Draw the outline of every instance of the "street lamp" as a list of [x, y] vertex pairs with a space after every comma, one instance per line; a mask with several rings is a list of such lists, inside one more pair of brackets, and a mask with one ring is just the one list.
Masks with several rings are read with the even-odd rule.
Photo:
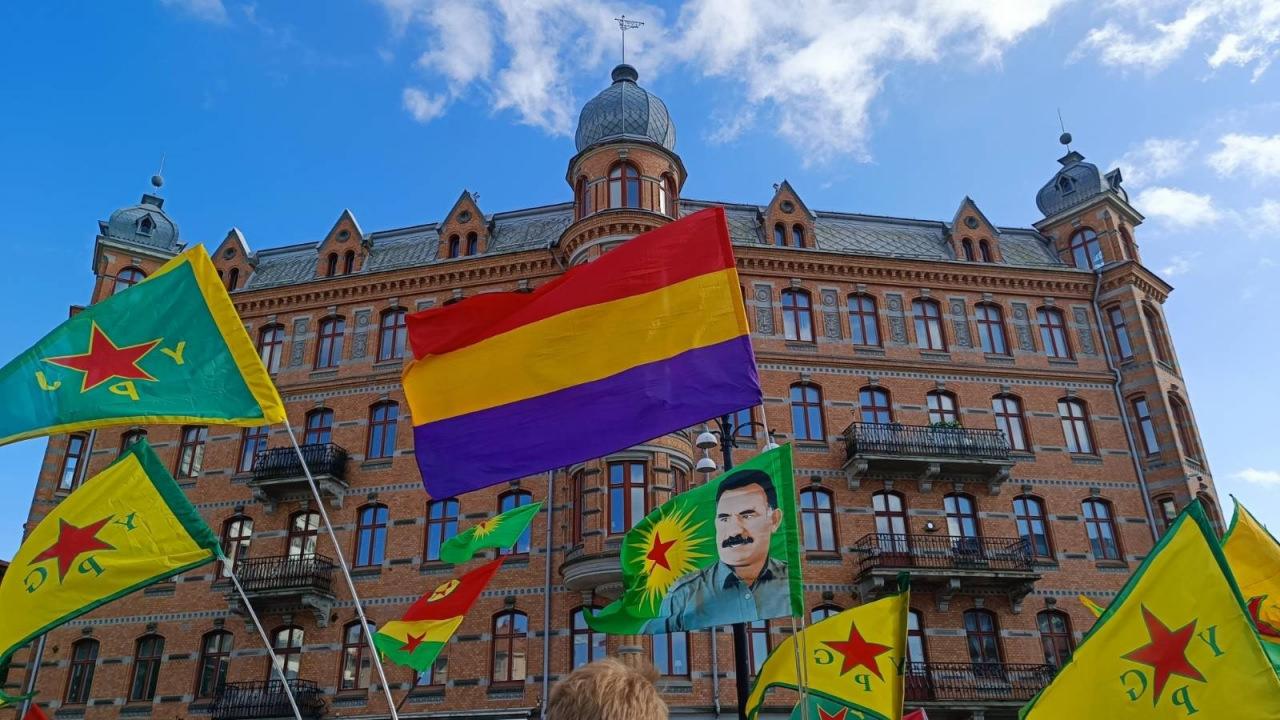
[[[740, 431], [745, 428], [759, 428], [767, 433], [767, 441], [761, 451], [767, 452], [781, 447], [773, 440], [773, 433], [762, 423], [751, 421], [735, 426], [732, 415], [726, 414], [713, 421], [717, 426], [715, 430], [704, 429], [696, 438], [695, 445], [703, 451], [703, 456], [696, 465], [696, 470], [707, 475], [717, 469], [716, 461], [709, 456], [709, 450], [719, 445], [722, 453], [724, 471], [733, 469], [732, 449], [738, 447], [737, 440]], [[749, 681], [748, 644], [746, 623], [732, 623], [734, 644], [736, 689], [739, 720], [747, 720], [746, 706], [750, 690]]]

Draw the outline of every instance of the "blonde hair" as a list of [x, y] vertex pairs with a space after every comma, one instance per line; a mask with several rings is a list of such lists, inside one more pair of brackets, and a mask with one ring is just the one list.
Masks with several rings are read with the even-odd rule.
[[668, 707], [661, 697], [654, 683], [658, 676], [657, 671], [650, 665], [634, 667], [614, 658], [606, 658], [580, 667], [558, 682], [551, 691], [547, 712], [547, 720], [667, 720]]

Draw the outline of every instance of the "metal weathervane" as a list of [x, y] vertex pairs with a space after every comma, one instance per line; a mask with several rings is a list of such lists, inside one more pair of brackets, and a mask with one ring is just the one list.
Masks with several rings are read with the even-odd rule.
[[614, 19], [618, 24], [622, 34], [622, 63], [626, 63], [625, 56], [625, 34], [627, 30], [636, 29], [644, 25], [644, 21], [628, 20], [625, 15]]

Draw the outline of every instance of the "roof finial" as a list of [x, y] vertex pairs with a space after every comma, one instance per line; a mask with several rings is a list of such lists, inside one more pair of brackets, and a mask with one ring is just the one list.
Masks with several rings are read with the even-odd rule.
[[627, 30], [639, 28], [644, 25], [644, 21], [627, 20], [625, 14], [615, 19], [619, 25], [622, 35], [622, 64], [626, 64], [625, 53], [625, 34]]
[[1060, 108], [1058, 108], [1058, 117], [1062, 131], [1059, 140], [1060, 144], [1065, 145], [1070, 152], [1070, 144], [1072, 141], [1072, 137], [1070, 133], [1066, 131]]
[[158, 191], [163, 186], [164, 182], [162, 174], [165, 160], [165, 155], [163, 152], [158, 172], [152, 176], [150, 181], [152, 186]]

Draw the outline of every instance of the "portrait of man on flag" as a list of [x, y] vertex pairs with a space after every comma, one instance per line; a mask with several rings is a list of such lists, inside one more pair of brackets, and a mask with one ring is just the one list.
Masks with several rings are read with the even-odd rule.
[[716, 491], [715, 527], [718, 561], [678, 579], [663, 601], [660, 617], [649, 622], [646, 632], [676, 632], [694, 628], [779, 617], [791, 613], [787, 560], [769, 556], [773, 536], [783, 524], [776, 488], [768, 474], [756, 469], [744, 468], [725, 476]]

